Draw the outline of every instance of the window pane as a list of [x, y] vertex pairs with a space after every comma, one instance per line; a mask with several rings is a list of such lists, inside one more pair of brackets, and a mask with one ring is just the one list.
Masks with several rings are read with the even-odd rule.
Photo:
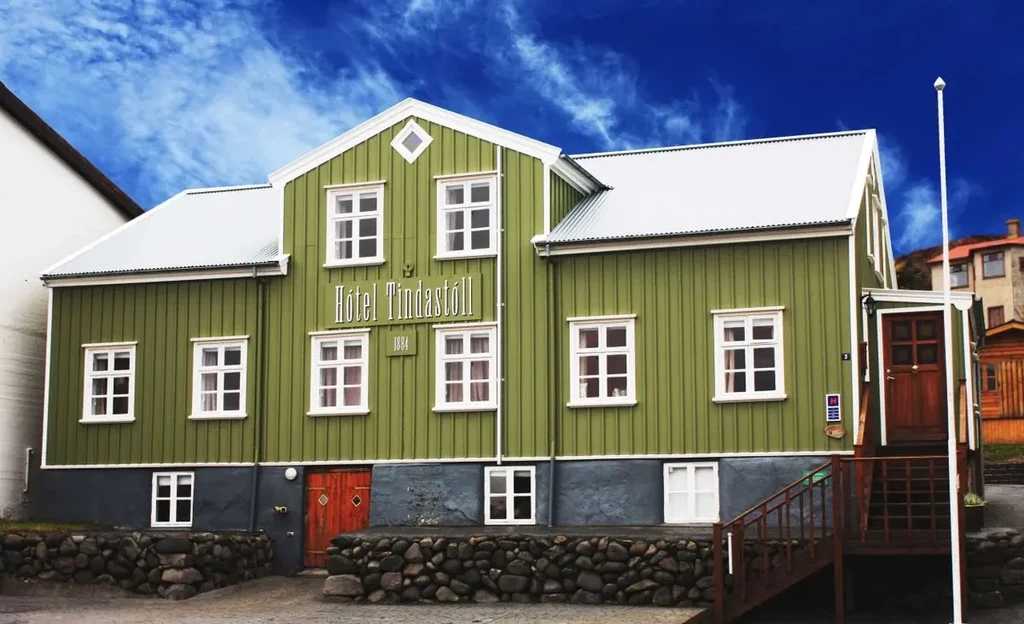
[[201, 353], [202, 353], [201, 359], [203, 367], [217, 366], [219, 361], [219, 350], [215, 347], [210, 348], [203, 348]]
[[377, 210], [377, 199], [376, 194], [372, 194], [368, 195], [360, 195], [359, 208], [360, 212], [371, 212]]
[[226, 392], [224, 395], [224, 405], [223, 409], [226, 411], [238, 411], [240, 408], [240, 392]]
[[531, 483], [530, 472], [525, 470], [515, 470], [513, 474], [513, 494], [528, 494], [532, 493], [532, 488]]
[[933, 364], [937, 363], [938, 357], [938, 349], [937, 344], [919, 344], [917, 347], [917, 364]]
[[375, 237], [377, 233], [377, 218], [365, 218], [359, 220], [359, 234], [363, 237]]
[[377, 242], [375, 238], [368, 238], [359, 240], [359, 256], [362, 258], [374, 258], [377, 254]]
[[490, 248], [490, 234], [489, 230], [474, 230], [470, 236], [470, 241], [471, 249], [481, 250]]
[[470, 380], [485, 380], [489, 379], [489, 361], [473, 361], [470, 365]]
[[714, 493], [697, 493], [695, 496], [695, 501], [694, 518], [699, 519], [704, 519], [715, 518], [719, 515], [715, 503], [715, 497]]
[[531, 496], [515, 496], [513, 500], [514, 510], [514, 519], [519, 520], [529, 520], [532, 515], [532, 511]]
[[353, 235], [353, 220], [343, 220], [335, 222], [335, 228], [336, 238], [341, 239], [351, 239]]
[[743, 321], [726, 321], [724, 325], [724, 334], [723, 338], [725, 342], [740, 342], [745, 340], [745, 325]]
[[107, 393], [108, 378], [105, 378], [92, 379], [92, 392], [93, 396], [101, 396]]
[[239, 390], [240, 386], [241, 372], [229, 372], [224, 374], [224, 390]]
[[493, 520], [508, 520], [507, 516], [506, 501], [504, 496], [499, 497], [492, 497], [489, 504], [490, 510], [490, 518]]
[[202, 391], [214, 391], [218, 389], [218, 377], [216, 373], [205, 373], [201, 375], [201, 387]]
[[916, 322], [917, 338], [920, 339], [931, 339], [936, 337], [936, 322], [933, 320], [920, 320]]
[[94, 398], [92, 401], [92, 415], [107, 415], [107, 402], [106, 398]]
[[130, 354], [127, 352], [119, 352], [114, 354], [114, 370], [129, 370], [131, 366]]
[[476, 354], [485, 353], [489, 353], [489, 335], [472, 335], [470, 339], [470, 352]]
[[324, 387], [337, 386], [337, 368], [330, 367], [320, 369], [320, 385]]
[[773, 368], [775, 365], [774, 347], [754, 348], [754, 368]]
[[105, 354], [93, 354], [93, 366], [92, 370], [95, 371], [100, 372], [108, 370], [109, 362], [108, 355], [104, 353]]
[[334, 361], [338, 359], [338, 347], [336, 342], [325, 342], [321, 343], [320, 352], [320, 357], [321, 361]]
[[769, 319], [755, 319], [753, 323], [752, 334], [752, 339], [757, 340], [770, 340], [774, 339], [774, 322]]
[[506, 473], [503, 471], [495, 471], [490, 474], [490, 490], [491, 494], [502, 494], [506, 493]]
[[416, 149], [423, 143], [423, 141], [416, 132], [410, 131], [404, 139], [402, 139], [401, 144], [410, 154], [415, 153]]
[[579, 330], [579, 348], [594, 348], [598, 347], [599, 341], [599, 330], [596, 328], [589, 328]]
[[599, 374], [599, 356], [585, 356], [579, 358], [580, 362], [580, 376], [591, 376]]
[[445, 336], [445, 354], [459, 354], [463, 353], [463, 340], [462, 336]]
[[128, 406], [129, 402], [128, 397], [114, 397], [112, 405], [113, 405], [113, 415], [128, 415]]
[[892, 345], [892, 363], [896, 365], [909, 365], [913, 364], [913, 351], [911, 345]]
[[581, 380], [580, 387], [581, 396], [585, 398], [595, 398], [600, 396], [600, 383], [598, 378], [587, 378], [589, 379]]
[[446, 236], [447, 248], [448, 251], [462, 251], [464, 248], [464, 234], [460, 231], [455, 233], [451, 233]]
[[627, 377], [609, 377], [607, 380], [607, 396], [612, 397], [623, 397], [627, 396]]
[[461, 380], [463, 379], [463, 362], [447, 362], [445, 365], [445, 379], [450, 381]]
[[177, 477], [177, 497], [191, 498], [192, 479], [188, 476], [182, 475]]
[[335, 257], [338, 259], [351, 259], [353, 254], [353, 243], [350, 241], [343, 241], [335, 244]]
[[456, 210], [447, 212], [445, 217], [446, 229], [450, 231], [455, 230], [460, 230], [464, 228], [465, 213], [461, 210]]
[[351, 196], [337, 197], [335, 206], [336, 208], [336, 214], [350, 214], [353, 210], [353, 202]]
[[470, 402], [484, 402], [489, 401], [489, 382], [474, 382], [470, 384]]
[[912, 339], [911, 328], [912, 325], [910, 321], [896, 321], [891, 324], [892, 332], [892, 336], [894, 340], [907, 341]]
[[170, 522], [170, 500], [157, 500], [155, 503], [155, 520], [159, 523], [163, 523]]
[[480, 209], [471, 211], [471, 228], [487, 228], [489, 225], [489, 217], [490, 211], [487, 209]]
[[450, 403], [458, 403], [463, 401], [463, 386], [461, 382], [459, 383], [449, 383], [445, 385], [445, 402]]
[[680, 519], [688, 519], [692, 517], [691, 511], [689, 509], [689, 498], [688, 494], [682, 493], [670, 493], [668, 496], [669, 507]]
[[345, 406], [359, 406], [361, 402], [361, 388], [357, 386], [353, 387], [348, 387], [343, 390], [343, 401]]
[[362, 366], [348, 366], [344, 368], [343, 377], [343, 381], [345, 385], [356, 385], [361, 383], [362, 377]]
[[716, 482], [713, 468], [696, 466], [694, 467], [695, 485], [695, 489], [699, 491], [707, 491], [717, 489], [717, 484]]
[[728, 349], [724, 351], [724, 366], [726, 370], [737, 369], [742, 369], [746, 368], [746, 351], [743, 349]]
[[178, 500], [176, 504], [176, 516], [175, 521], [181, 523], [191, 523], [190, 511], [191, 505], [191, 500]]
[[129, 394], [130, 385], [130, 381], [129, 377], [115, 377], [113, 380], [113, 393], [116, 395], [125, 395]]
[[335, 407], [337, 404], [337, 390], [333, 388], [325, 388], [320, 391], [320, 407]]
[[446, 188], [446, 203], [449, 205], [455, 205], [464, 203], [464, 189], [462, 185], [451, 185]]
[[157, 497], [170, 497], [171, 493], [171, 480], [169, 476], [159, 476], [157, 479]]
[[735, 392], [739, 393], [746, 392], [746, 373], [741, 371], [739, 372], [725, 372], [725, 392]]
[[617, 354], [607, 356], [607, 373], [610, 375], [626, 375], [627, 357], [625, 354]]
[[471, 185], [471, 202], [487, 202], [490, 198], [490, 185], [487, 183], [479, 183]]
[[626, 347], [627, 332], [625, 327], [609, 327], [606, 332], [607, 347]]
[[224, 353], [225, 365], [232, 366], [236, 366], [241, 364], [241, 347], [227, 347]]
[[359, 360], [362, 356], [362, 343], [357, 341], [345, 342], [344, 349], [344, 353], [343, 355], [345, 360]]
[[774, 370], [768, 370], [766, 371], [756, 371], [754, 374], [754, 391], [758, 392], [773, 391], [776, 389], [776, 374]]
[[217, 411], [218, 395], [215, 391], [211, 393], [201, 393], [201, 412], [213, 412]]

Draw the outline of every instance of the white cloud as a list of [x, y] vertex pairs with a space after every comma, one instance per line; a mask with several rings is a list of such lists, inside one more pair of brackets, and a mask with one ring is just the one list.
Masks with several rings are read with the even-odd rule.
[[266, 8], [260, 1], [142, 0], [132, 3], [110, 0], [56, 2], [49, 0], [8, 0], [0, 6], [0, 75], [47, 119], [55, 119], [73, 143], [90, 146], [86, 153], [106, 155], [100, 165], [140, 190], [135, 193], [143, 204], [158, 200], [186, 186], [262, 181], [270, 171], [400, 99], [402, 89], [396, 80], [378, 66], [366, 61], [328, 75], [276, 44], [260, 22], [259, 13]]

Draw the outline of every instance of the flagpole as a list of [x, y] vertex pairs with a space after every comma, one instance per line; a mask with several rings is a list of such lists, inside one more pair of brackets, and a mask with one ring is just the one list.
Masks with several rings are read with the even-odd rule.
[[953, 352], [951, 297], [951, 281], [949, 251], [948, 209], [947, 200], [944, 124], [943, 93], [945, 83], [940, 76], [934, 84], [937, 94], [940, 173], [940, 189], [943, 250], [943, 319], [945, 346], [945, 362], [947, 421], [948, 431], [947, 441], [949, 485], [953, 618], [953, 624], [963, 624], [961, 575], [959, 506], [960, 498], [957, 459], [957, 432], [954, 408], [953, 372]]

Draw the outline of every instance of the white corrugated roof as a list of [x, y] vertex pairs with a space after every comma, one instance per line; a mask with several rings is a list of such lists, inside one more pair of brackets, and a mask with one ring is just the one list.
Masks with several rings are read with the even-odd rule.
[[610, 188], [584, 198], [543, 240], [554, 243], [679, 235], [839, 223], [850, 220], [851, 196], [863, 183], [864, 150], [873, 149], [874, 133], [870, 131], [854, 132], [696, 146], [574, 156], [574, 160]]
[[193, 189], [182, 192], [46, 271], [42, 277], [62, 277], [266, 264], [274, 262], [279, 255], [278, 242], [281, 213], [281, 195], [268, 185], [211, 189]]

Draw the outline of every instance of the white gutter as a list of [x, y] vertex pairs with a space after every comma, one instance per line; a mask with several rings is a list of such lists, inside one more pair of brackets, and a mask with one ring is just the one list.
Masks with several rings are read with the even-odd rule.
[[496, 343], [495, 347], [496, 377], [496, 461], [499, 466], [502, 462], [503, 426], [502, 416], [503, 410], [503, 388], [504, 384], [502, 363], [503, 353], [503, 311], [504, 305], [502, 273], [503, 269], [502, 256], [503, 251], [502, 242], [504, 231], [502, 217], [503, 165], [502, 158], [502, 149], [501, 145], [496, 145], [496, 158], [495, 221], [497, 226], [496, 255], [495, 262], [496, 284]]

